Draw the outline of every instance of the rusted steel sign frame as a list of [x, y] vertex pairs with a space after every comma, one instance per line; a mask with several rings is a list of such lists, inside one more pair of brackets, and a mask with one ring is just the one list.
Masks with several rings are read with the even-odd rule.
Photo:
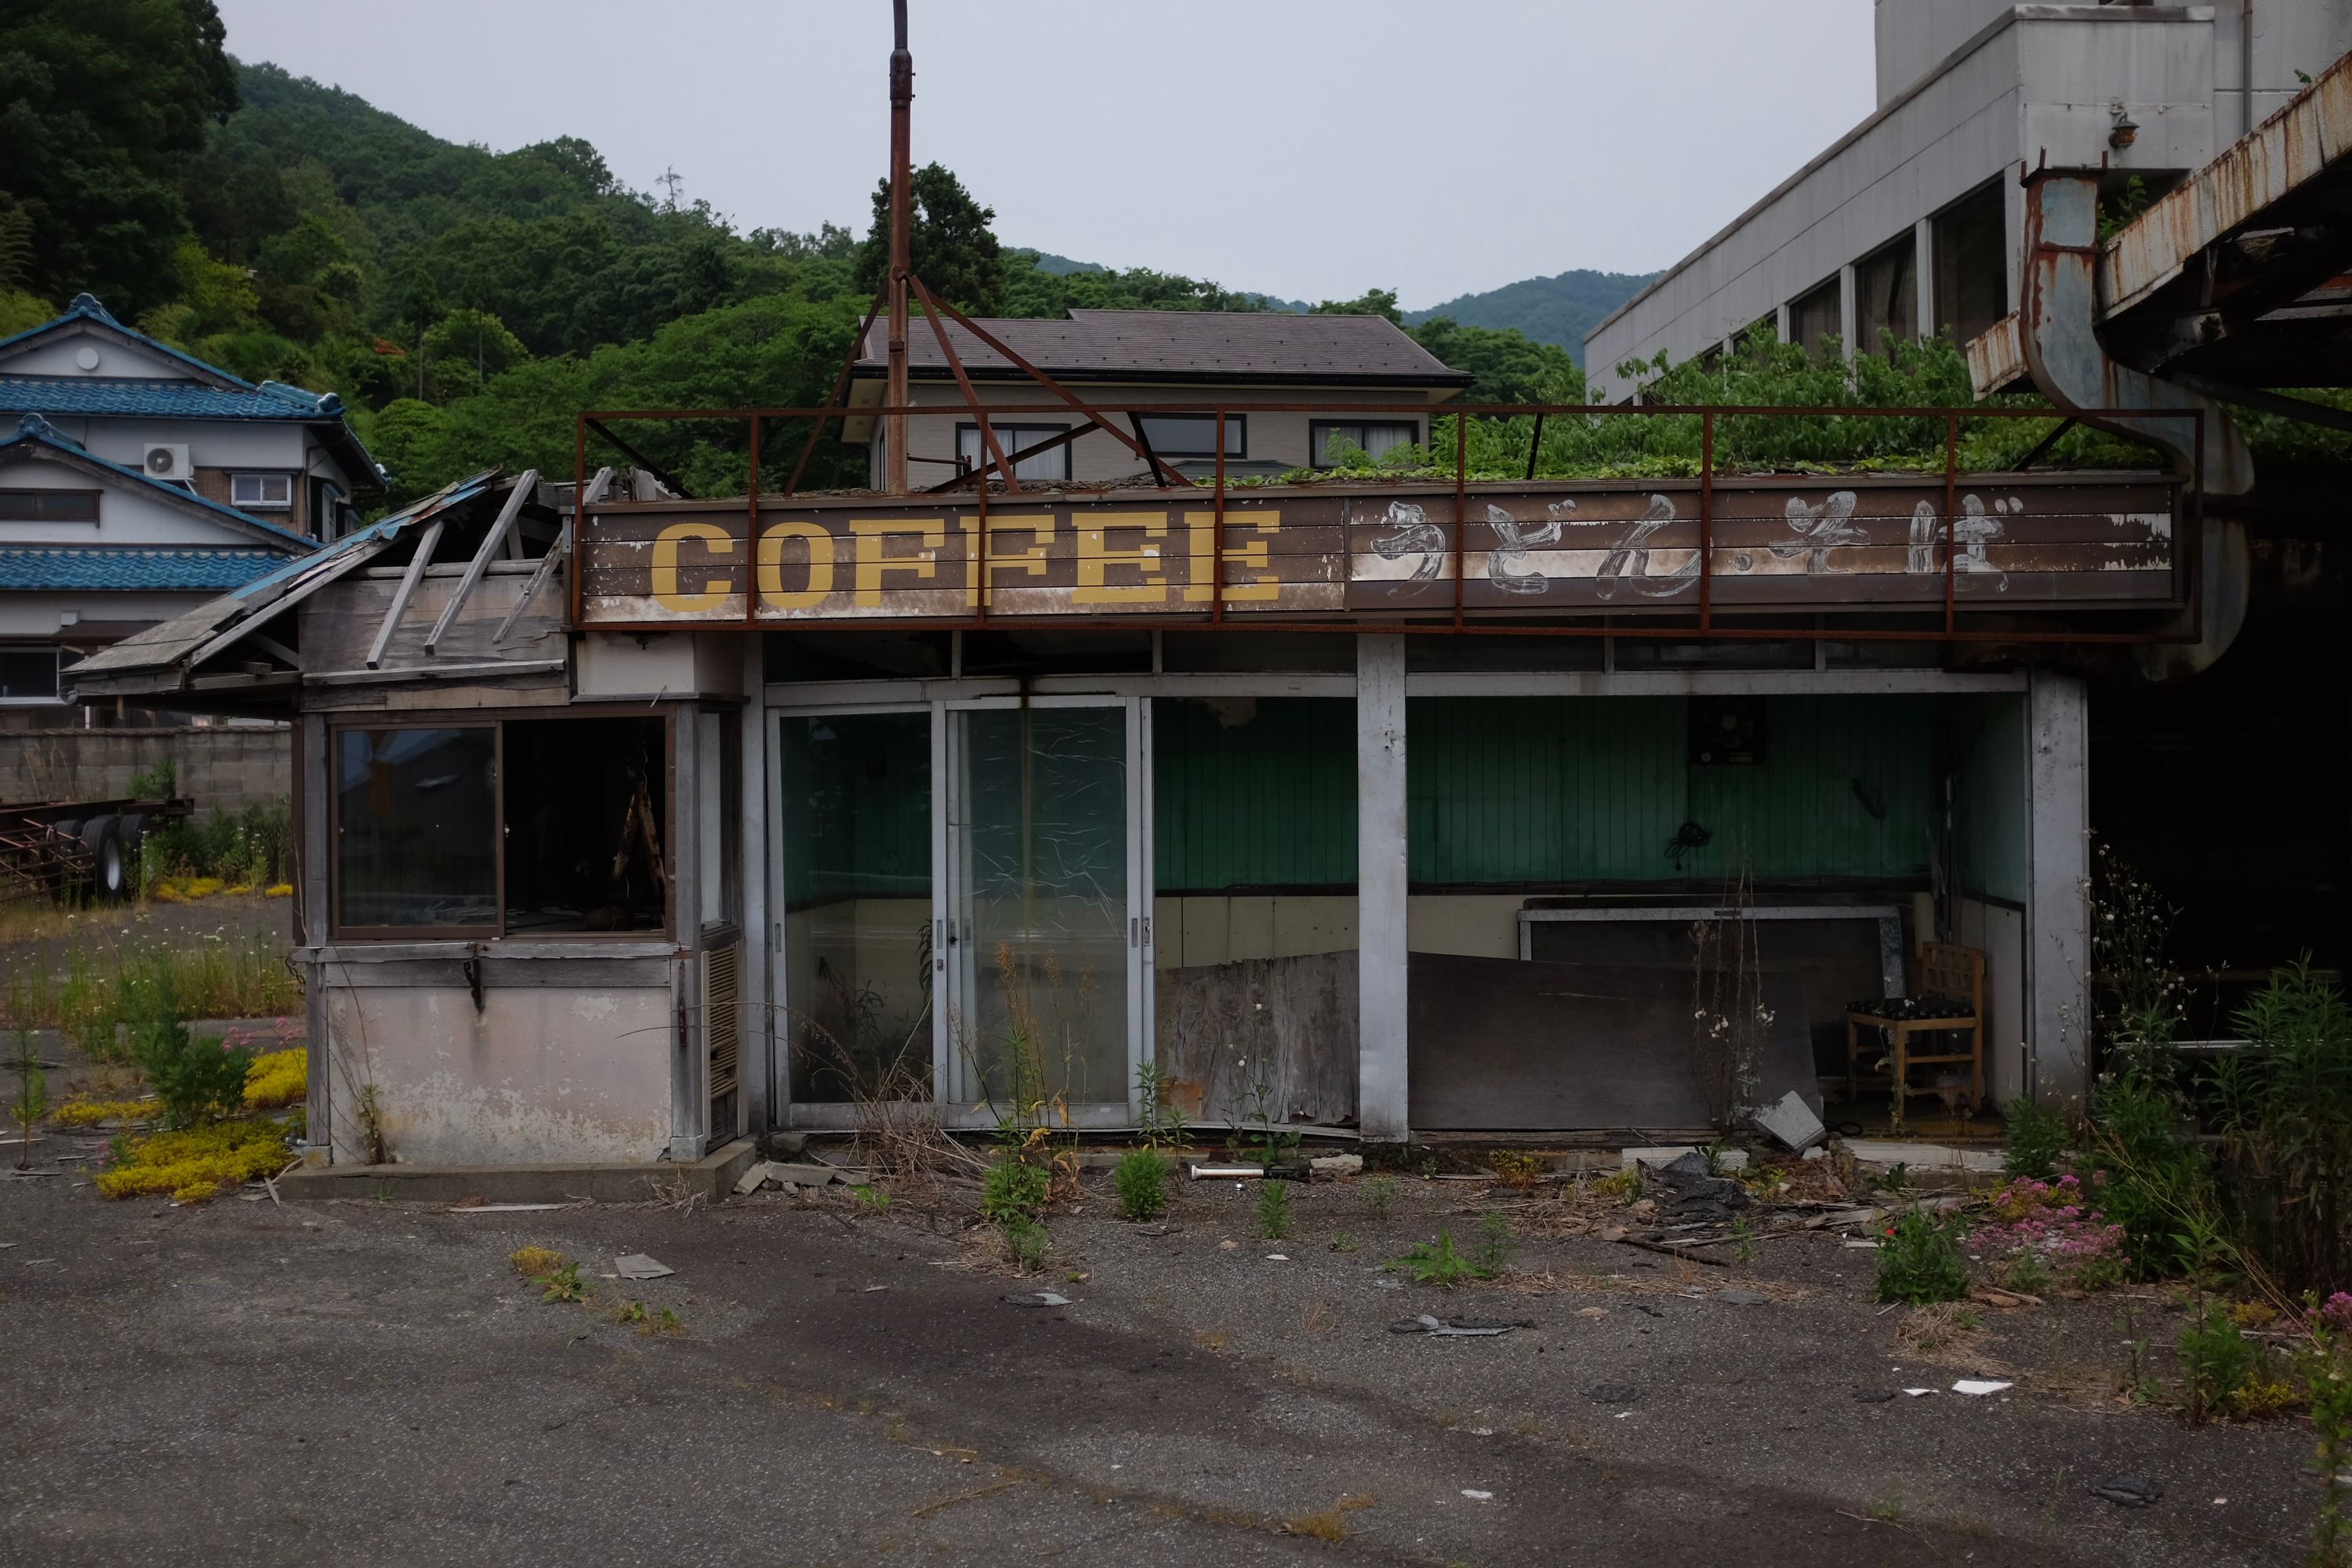
[[[1828, 409], [1805, 405], [1623, 406], [1448, 404], [1429, 406], [1431, 416], [1456, 416], [1449, 553], [1453, 575], [1451, 616], [1444, 619], [1248, 619], [1251, 631], [1563, 637], [1803, 642], [1935, 642], [2017, 645], [2145, 645], [2194, 643], [2202, 636], [2202, 411], [2126, 409], [2070, 410], [2074, 418], [2105, 420], [2127, 432], [2136, 421], [2193, 422], [2192, 470], [2148, 475], [2183, 493], [2175, 531], [2176, 569], [2190, 615], [2187, 630], [1990, 629], [1959, 626], [1957, 587], [1959, 431], [1962, 420], [2050, 420], [2068, 415], [2044, 409], [1895, 406]], [[1822, 417], [1926, 419], [1944, 425], [1941, 626], [1911, 627], [1757, 626], [1725, 623], [1718, 616], [1715, 589], [1717, 423], [1726, 417]], [[1700, 420], [1696, 625], [1648, 626], [1614, 620], [1532, 624], [1476, 617], [1465, 602], [1469, 417], [1532, 417], [1538, 444], [1544, 422], [1564, 418], [1689, 418]], [[1229, 413], [1395, 414], [1394, 403], [1299, 402], [1171, 402], [1097, 407], [1064, 395], [1060, 403], [991, 405], [995, 416], [1079, 411], [1147, 459], [1156, 475], [1172, 471], [1108, 417], [1166, 414], [1208, 415], [1215, 421], [1212, 561], [1207, 619], [1120, 616], [1117, 625], [1192, 629], [1230, 626], [1224, 584], [1228, 543], [1225, 424]], [[948, 416], [953, 407], [918, 405], [848, 409], [835, 396], [827, 407], [583, 411], [575, 417], [575, 497], [583, 493], [591, 433], [622, 445], [608, 422], [744, 420], [752, 433], [745, 521], [756, 561], [763, 500], [758, 489], [760, 432], [776, 421], [807, 419], [815, 423], [788, 485], [798, 483], [824, 423], [835, 419]], [[988, 513], [991, 485], [975, 485], [978, 586], [969, 616], [880, 617], [833, 624], [838, 629], [980, 630], [1004, 623], [992, 616]], [[595, 622], [597, 629], [778, 629], [778, 623], [757, 615], [757, 595], [748, 591], [740, 621]], [[583, 628], [588, 536], [586, 508], [576, 506], [569, 599], [572, 626]], [[998, 468], [1014, 494], [1010, 458], [992, 437], [981, 472]], [[1199, 493], [1164, 482], [1148, 489], [1126, 483], [1121, 491], [1162, 498]], [[875, 497], [877, 506], [903, 506], [925, 497]], [[1035, 628], [1039, 617], [1023, 615], [1013, 623]], [[1253, 498], [1279, 487], [1253, 487]]]

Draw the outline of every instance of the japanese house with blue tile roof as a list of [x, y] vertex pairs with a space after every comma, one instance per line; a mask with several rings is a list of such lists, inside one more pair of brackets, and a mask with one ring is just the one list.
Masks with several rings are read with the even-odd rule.
[[55, 320], [0, 342], [0, 727], [18, 729], [81, 720], [58, 700], [58, 671], [89, 653], [262, 575], [355, 524], [354, 499], [379, 487], [383, 478], [350, 427], [338, 397], [268, 382], [254, 384], [123, 325], [86, 294]]

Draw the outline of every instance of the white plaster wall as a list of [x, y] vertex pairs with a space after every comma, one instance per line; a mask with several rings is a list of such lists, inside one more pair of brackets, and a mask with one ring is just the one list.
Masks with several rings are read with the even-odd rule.
[[490, 987], [478, 1015], [466, 989], [329, 987], [325, 995], [331, 1056], [333, 1158], [339, 1164], [362, 1162], [353, 1112], [362, 1086], [373, 1083], [394, 1158], [407, 1164], [652, 1161], [668, 1147], [671, 1128], [670, 995], [667, 987], [597, 990], [556, 986]]
[[[0, 374], [17, 375], [66, 375], [93, 379], [150, 379], [194, 380], [184, 363], [122, 342], [100, 331], [77, 327], [0, 358]], [[86, 371], [75, 358], [84, 346], [97, 349], [100, 363]]]
[[1358, 945], [1357, 900], [1352, 895], [1209, 895], [1155, 899], [1154, 910], [1156, 967], [1162, 970], [1353, 950]]
[[0, 637], [52, 637], [85, 621], [108, 623], [160, 623], [219, 596], [212, 594], [0, 594]]
[[[189, 446], [194, 467], [276, 471], [303, 471], [309, 464], [307, 426], [294, 423], [244, 423], [223, 420], [138, 420], [89, 417], [73, 421], [51, 421], [62, 431], [76, 437], [92, 454], [135, 469], [142, 466], [150, 444], [184, 444]], [[79, 433], [68, 428], [68, 423], [80, 425]]]
[[1882, 105], [1926, 74], [2012, 5], [2014, 0], [1876, 0], [1874, 12], [1876, 101]]
[[100, 478], [37, 453], [28, 458], [0, 465], [0, 489], [98, 489], [100, 493], [99, 522], [10, 522], [0, 528], [0, 540], [15, 544], [196, 545], [257, 544], [257, 536], [224, 520], [218, 521], [177, 506], [131, 479]]
[[[1418, 419], [1426, 440], [1431, 405], [1425, 392], [1299, 387], [1238, 389], [1228, 386], [1117, 386], [1085, 384], [1071, 388], [1080, 397], [1103, 408], [1135, 404], [1214, 403], [1234, 410], [1247, 403], [1309, 403], [1326, 399], [1336, 405], [1391, 404]], [[1309, 466], [1309, 424], [1326, 416], [1311, 413], [1247, 413], [1244, 452], [1235, 460], [1273, 461], [1298, 467]], [[953, 408], [953, 413], [936, 418], [910, 416], [908, 447], [910, 458], [952, 458], [956, 453], [955, 426], [971, 422], [958, 388], [925, 384], [915, 387], [916, 403]], [[1114, 437], [1095, 430], [1070, 443], [1073, 479], [1109, 481], [1143, 472], [1144, 461]], [[1032, 405], [1055, 401], [1041, 386], [992, 383], [978, 387], [983, 404]], [[950, 479], [955, 470], [942, 464], [917, 462], [910, 466], [909, 485], [917, 489]], [[1086, 417], [1070, 410], [1066, 414], [1023, 414], [1005, 416], [1024, 424], [1073, 427]], [[1130, 421], [1119, 415], [1119, 428], [1132, 432]], [[1329, 418], [1354, 419], [1363, 416], [1335, 413]]]
[[1956, 928], [1952, 939], [1986, 953], [1985, 1067], [1988, 1096], [1996, 1104], [2002, 1104], [2024, 1091], [2022, 1052], [2024, 1039], [2023, 1002], [2024, 918], [2021, 910], [1962, 896], [1955, 900]]

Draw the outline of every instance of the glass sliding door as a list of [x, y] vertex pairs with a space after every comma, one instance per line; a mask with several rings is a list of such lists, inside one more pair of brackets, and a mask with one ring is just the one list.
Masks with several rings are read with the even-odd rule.
[[929, 1100], [935, 1096], [934, 1046], [932, 713], [923, 710], [786, 716], [780, 718], [781, 840], [783, 902], [782, 973], [793, 1102], [835, 1105], [858, 1100]]
[[1143, 1050], [1149, 943], [1149, 862], [1137, 829], [1142, 778], [1138, 703], [1041, 699], [1021, 705], [961, 707], [949, 711], [948, 866], [942, 919], [949, 991], [943, 1042], [950, 1100], [970, 1106], [1045, 1108], [1127, 1106]]

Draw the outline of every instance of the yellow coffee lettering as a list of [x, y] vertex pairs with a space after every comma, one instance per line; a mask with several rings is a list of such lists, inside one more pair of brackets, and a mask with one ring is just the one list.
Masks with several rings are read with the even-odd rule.
[[727, 556], [734, 553], [735, 542], [724, 528], [706, 522], [678, 522], [663, 529], [654, 542], [650, 574], [652, 596], [663, 610], [678, 615], [695, 614], [719, 607], [731, 590], [726, 578], [706, 578], [701, 593], [681, 592], [679, 554], [681, 543], [688, 540], [700, 540], [710, 556]]
[[[1047, 557], [1056, 528], [1053, 514], [991, 514], [986, 521], [988, 558], [987, 572], [990, 605], [994, 603], [995, 579], [1003, 572], [1020, 572], [1034, 579], [1044, 580], [1047, 572]], [[982, 575], [977, 564], [979, 528], [969, 520], [961, 525], [966, 533], [967, 585], [965, 598], [967, 608], [980, 602]], [[1005, 532], [1029, 533], [1032, 542], [1028, 548], [1008, 551], [1001, 541]]]
[[1279, 598], [1281, 584], [1270, 561], [1270, 542], [1280, 527], [1278, 512], [1269, 509], [1250, 512], [1250, 524], [1260, 537], [1241, 545], [1228, 548], [1223, 555], [1225, 563], [1260, 574], [1226, 585], [1224, 595], [1226, 602], [1273, 602]]
[[[1074, 603], [1080, 605], [1121, 604], [1164, 604], [1168, 595], [1160, 545], [1154, 542], [1167, 535], [1167, 517], [1158, 512], [1103, 512], [1089, 514], [1089, 526], [1076, 528], [1077, 564]], [[1114, 531], [1139, 531], [1145, 541], [1135, 550], [1114, 550], [1108, 547], [1108, 535]], [[1134, 568], [1142, 581], [1113, 584], [1107, 579], [1111, 567]]]
[[[883, 603], [884, 577], [887, 573], [903, 573], [926, 581], [937, 578], [938, 558], [945, 544], [945, 524], [941, 519], [930, 519], [908, 523], [885, 519], [860, 519], [850, 521], [851, 531], [856, 537], [854, 603], [860, 608], [880, 608]], [[894, 537], [918, 540], [920, 549], [913, 554], [890, 554], [886, 552], [885, 542]]]
[[[805, 609], [819, 606], [833, 591], [836, 552], [834, 537], [821, 523], [806, 521], [792, 521], [776, 524], [761, 533], [756, 557], [758, 590], [762, 605], [783, 609]], [[782, 558], [785, 541], [796, 538], [807, 542], [807, 578], [803, 590], [787, 593], [782, 586]]]

